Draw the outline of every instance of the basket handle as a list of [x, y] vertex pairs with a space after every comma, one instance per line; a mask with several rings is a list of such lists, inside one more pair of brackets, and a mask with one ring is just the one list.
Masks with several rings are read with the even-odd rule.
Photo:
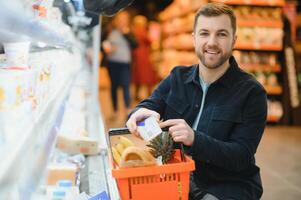
[[109, 129], [109, 135], [114, 135], [127, 134], [131, 134], [128, 128], [127, 127], [123, 127], [121, 128], [113, 128]]

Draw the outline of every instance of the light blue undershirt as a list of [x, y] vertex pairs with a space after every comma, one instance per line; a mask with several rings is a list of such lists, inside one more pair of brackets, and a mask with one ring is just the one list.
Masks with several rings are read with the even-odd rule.
[[201, 115], [202, 114], [204, 105], [207, 92], [210, 85], [210, 83], [205, 83], [202, 78], [203, 77], [199, 76], [200, 85], [201, 85], [203, 93], [202, 100], [199, 112], [193, 124], [192, 129], [195, 130], [196, 130], [200, 119]]

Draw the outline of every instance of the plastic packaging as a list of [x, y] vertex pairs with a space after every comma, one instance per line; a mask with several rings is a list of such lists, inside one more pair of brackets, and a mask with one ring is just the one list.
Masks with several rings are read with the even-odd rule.
[[29, 68], [28, 63], [29, 53], [30, 45], [30, 41], [26, 41], [22, 42], [6, 43], [3, 44], [5, 53], [7, 66], [12, 67], [17, 67], [25, 69], [27, 69]]

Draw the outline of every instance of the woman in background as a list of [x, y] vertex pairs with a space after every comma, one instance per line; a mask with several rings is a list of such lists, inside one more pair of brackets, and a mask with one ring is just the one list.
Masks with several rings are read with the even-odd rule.
[[138, 15], [133, 18], [133, 32], [138, 43], [138, 47], [133, 50], [133, 69], [132, 80], [135, 86], [135, 93], [134, 93], [136, 100], [139, 100], [139, 92], [142, 86], [146, 86], [147, 90], [147, 96], [151, 95], [152, 89], [156, 82], [156, 75], [151, 62], [150, 56], [151, 52], [151, 41], [148, 35], [148, 29], [147, 31], [148, 23], [146, 16]]

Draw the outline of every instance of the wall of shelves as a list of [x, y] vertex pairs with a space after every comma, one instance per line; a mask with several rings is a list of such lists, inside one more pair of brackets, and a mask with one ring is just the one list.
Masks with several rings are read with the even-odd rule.
[[[119, 199], [116, 183], [110, 174], [109, 161], [103, 124], [98, 103], [98, 93], [99, 41], [100, 37], [99, 26], [94, 28], [93, 35], [90, 39], [87, 30], [77, 30], [75, 34], [69, 26], [50, 18], [34, 19], [29, 16], [23, 21], [20, 14], [26, 11], [21, 9], [31, 9], [31, 5], [36, 1], [27, 0], [24, 7], [20, 6], [18, 13], [12, 13], [12, 16], [17, 16], [25, 31], [30, 29], [28, 21], [39, 24], [40, 19], [58, 32], [53, 32], [40, 26], [38, 30], [31, 30], [36, 34], [40, 31], [41, 35], [32, 35], [39, 39], [44, 38], [45, 34], [49, 37], [53, 36], [60, 41], [68, 41], [68, 46], [58, 46], [52, 41], [43, 40], [48, 44], [39, 45], [34, 38], [25, 38], [32, 41], [29, 59], [28, 68], [21, 70], [7, 65], [6, 58], [2, 53], [0, 57], [0, 156], [2, 160], [0, 167], [0, 199], [48, 199], [47, 193], [49, 185], [47, 172], [49, 164], [53, 164], [53, 158], [58, 151], [57, 147], [58, 136], [62, 134], [62, 127], [69, 131], [72, 137], [76, 138], [81, 134], [86, 139], [95, 141], [97, 152], [92, 156], [86, 155], [86, 166], [87, 177], [80, 180], [81, 192], [85, 191], [89, 196], [101, 192], [112, 193], [111, 199]], [[79, 121], [75, 120], [68, 123], [67, 112], [77, 107], [80, 117]], [[52, 7], [53, 0], [38, 2], [45, 6], [47, 13], [58, 14], [58, 9]], [[93, 45], [93, 57], [92, 66], [86, 62], [86, 50], [91, 42]], [[15, 38], [9, 38], [11, 43], [19, 40], [18, 34], [14, 34]], [[76, 35], [77, 31], [81, 33], [79, 39]], [[61, 20], [59, 14], [55, 20]], [[86, 103], [88, 108], [82, 109]], [[83, 127], [78, 122], [83, 122]], [[79, 127], [84, 130], [75, 129]]]
[[[278, 107], [279, 101], [281, 106], [282, 85], [280, 75], [282, 69], [277, 57], [279, 52], [283, 49], [282, 44], [283, 31], [282, 8], [285, 2], [282, 0], [266, 0], [262, 1], [256, 0], [213, 0], [216, 2], [223, 2], [232, 6], [237, 17], [238, 30], [237, 31], [238, 39], [234, 48], [234, 55], [239, 63], [241, 68], [259, 77], [260, 81], [264, 86], [269, 96], [273, 100], [268, 103], [278, 105], [271, 108], [280, 110], [273, 113], [282, 114], [282, 106]], [[166, 76], [175, 65], [189, 65], [199, 62], [194, 53], [194, 48], [191, 34], [193, 30], [194, 14], [199, 7], [209, 1], [202, 1], [195, 5], [193, 1], [186, 1], [176, 0], [160, 14], [160, 18], [162, 25], [163, 38], [162, 45], [162, 60], [159, 66], [159, 73], [162, 78]], [[269, 115], [268, 121], [273, 122], [278, 122], [282, 116], [273, 116]]]
[[[32, 192], [32, 188], [35, 188], [39, 182], [48, 161], [49, 156], [54, 144], [58, 129], [61, 123], [61, 119], [64, 112], [64, 103], [72, 82], [75, 75], [81, 67], [79, 62], [80, 55], [78, 51], [72, 54], [64, 50], [48, 50], [43, 52], [31, 53], [32, 60], [30, 65], [34, 68], [38, 76], [42, 74], [45, 66], [51, 66], [51, 71], [54, 72], [59, 68], [60, 74], [54, 73], [50, 75], [50, 78], [44, 86], [48, 90], [43, 93], [44, 97], [39, 100], [35, 110], [31, 110], [32, 114], [14, 110], [9, 110], [5, 112], [17, 112], [16, 115], [23, 115], [29, 119], [24, 121], [24, 126], [14, 132], [6, 128], [7, 134], [11, 134], [10, 137], [16, 138], [2, 144], [1, 156], [3, 160], [0, 165], [0, 186], [5, 185], [5, 187], [1, 187], [0, 192], [1, 199], [8, 199], [14, 195], [21, 195], [20, 192], [25, 196], [29, 197]], [[59, 57], [65, 58], [60, 60], [60, 65], [56, 65], [51, 60]], [[58, 82], [51, 82], [58, 79], [61, 80]], [[12, 118], [7, 121], [8, 122], [15, 119]], [[2, 128], [5, 124], [1, 124]], [[37, 100], [40, 97], [36, 96]], [[16, 196], [18, 200], [20, 197]], [[43, 65], [39, 61], [42, 61]]]

